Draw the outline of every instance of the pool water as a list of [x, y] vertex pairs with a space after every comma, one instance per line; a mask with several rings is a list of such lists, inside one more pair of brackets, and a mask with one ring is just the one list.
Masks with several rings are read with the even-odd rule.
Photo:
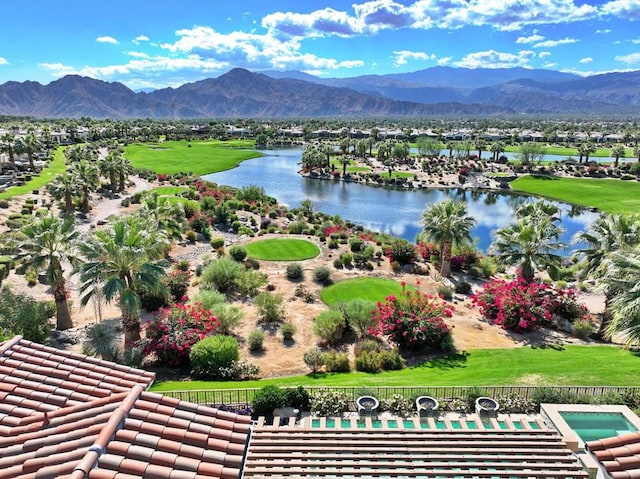
[[580, 438], [585, 442], [611, 437], [630, 432], [634, 432], [638, 430], [620, 413], [572, 412], [560, 412], [561, 416]]

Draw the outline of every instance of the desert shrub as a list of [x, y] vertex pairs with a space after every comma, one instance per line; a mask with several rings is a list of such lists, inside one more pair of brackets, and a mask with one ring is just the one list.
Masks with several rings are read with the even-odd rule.
[[303, 386], [299, 386], [295, 388], [286, 389], [284, 394], [285, 398], [285, 406], [296, 408], [302, 411], [306, 411], [310, 410], [310, 403], [311, 399], [309, 393]]
[[217, 333], [227, 335], [231, 334], [233, 330], [241, 324], [244, 314], [242, 310], [237, 306], [224, 303], [216, 303], [209, 308], [214, 316], [218, 319], [219, 325]]
[[398, 346], [406, 348], [425, 348], [438, 351], [449, 351], [453, 349], [453, 342], [450, 329], [444, 321], [444, 317], [451, 317], [454, 307], [440, 299], [417, 291], [405, 290], [398, 296], [391, 295], [383, 302], [379, 303], [373, 313], [375, 324], [372, 330], [373, 334], [386, 336]]
[[221, 237], [214, 237], [216, 238], [212, 238], [210, 242], [210, 247], [211, 245], [212, 249], [217, 250], [224, 247], [225, 245], [225, 239]]
[[361, 299], [355, 299], [339, 305], [339, 307], [342, 311], [348, 326], [361, 338], [366, 337], [374, 323], [372, 316], [372, 311], [376, 308], [376, 304], [374, 302]]
[[295, 262], [293, 263], [289, 263], [286, 268], [286, 277], [290, 280], [299, 280], [304, 278], [304, 271], [302, 265], [299, 263]]
[[249, 257], [245, 259], [244, 265], [246, 269], [251, 269], [256, 270], [260, 269], [260, 262], [257, 260]]
[[364, 242], [361, 238], [357, 237], [353, 237], [349, 240], [350, 250], [355, 253], [363, 251], [364, 246]]
[[0, 207], [1, 209], [5, 209], [9, 208], [9, 204], [8, 200], [4, 199], [3, 199], [1, 200], [0, 201]]
[[190, 272], [175, 268], [166, 275], [165, 283], [168, 289], [172, 302], [179, 302], [186, 298], [187, 293], [190, 282]]
[[[477, 260], [475, 264], [469, 267], [469, 274], [474, 277], [478, 277], [489, 278], [495, 275], [499, 270], [499, 266], [497, 262], [497, 258], [493, 256], [483, 256]], [[473, 274], [478, 272], [481, 274]]]
[[230, 258], [224, 257], [211, 262], [203, 269], [201, 277], [202, 283], [204, 289], [214, 289], [224, 293], [234, 290], [240, 278], [242, 278], [245, 270], [242, 265]]
[[292, 340], [294, 335], [296, 331], [296, 326], [292, 323], [288, 322], [284, 322], [280, 327], [280, 333], [282, 334], [283, 340], [288, 341], [288, 340]]
[[399, 262], [395, 261], [392, 261], [390, 264], [391, 268], [393, 273], [397, 274], [401, 272], [402, 268]]
[[418, 257], [415, 246], [405, 240], [397, 239], [386, 249], [386, 254], [391, 262], [396, 262], [401, 265], [414, 263]]
[[234, 245], [229, 248], [229, 254], [235, 261], [242, 262], [247, 257], [247, 253], [246, 249], [242, 246], [238, 245]]
[[479, 307], [482, 315], [493, 323], [516, 332], [526, 332], [533, 331], [551, 324], [555, 314], [572, 321], [585, 314], [585, 309], [575, 302], [575, 293], [571, 290], [558, 290], [547, 284], [535, 281], [529, 282], [520, 277], [512, 281], [493, 280], [486, 283], [481, 291], [472, 297], [473, 304]]
[[190, 229], [185, 232], [185, 239], [189, 242], [194, 244], [197, 239], [197, 234], [194, 230]]
[[398, 394], [394, 394], [391, 398], [381, 400], [380, 405], [382, 410], [388, 411], [395, 415], [402, 416], [408, 416], [414, 413], [415, 407], [414, 401], [413, 401]]
[[348, 355], [346, 353], [342, 353], [335, 351], [328, 351], [323, 354], [323, 362], [328, 372], [349, 372], [351, 368]]
[[404, 362], [397, 350], [389, 350], [382, 348], [376, 351], [364, 350], [360, 351], [355, 360], [355, 366], [357, 371], [372, 373], [376, 373], [387, 370], [398, 370], [404, 368]]
[[472, 287], [470, 283], [466, 281], [460, 281], [454, 285], [454, 291], [458, 294], [463, 294], [467, 295], [471, 294], [472, 290]]
[[308, 226], [306, 222], [302, 221], [296, 221], [289, 224], [288, 228], [288, 232], [291, 234], [302, 234], [304, 230], [308, 228]]
[[193, 371], [197, 376], [204, 377], [220, 377], [220, 368], [227, 368], [231, 366], [233, 362], [239, 360], [238, 344], [236, 339], [229, 336], [219, 335], [205, 337], [193, 345], [189, 354], [189, 358]]
[[303, 360], [306, 366], [310, 368], [314, 375], [324, 364], [323, 359], [323, 354], [321, 350], [317, 347], [313, 347], [306, 351], [303, 356]]
[[328, 267], [324, 266], [317, 266], [313, 271], [313, 280], [318, 283], [325, 285], [331, 283], [331, 272]]
[[471, 387], [466, 390], [465, 399], [468, 411], [475, 411], [475, 403], [476, 399], [480, 397], [485, 397], [489, 394], [484, 390], [478, 387]]
[[253, 417], [256, 418], [260, 416], [271, 417], [274, 409], [285, 406], [285, 391], [274, 385], [270, 385], [264, 387], [255, 393], [251, 404], [251, 408], [253, 412]]
[[342, 338], [345, 329], [346, 323], [343, 313], [341, 311], [334, 309], [322, 312], [314, 319], [313, 332], [329, 344], [337, 344]]
[[348, 410], [349, 404], [348, 397], [344, 393], [335, 390], [321, 389], [314, 394], [311, 399], [311, 412], [319, 416], [339, 416]]
[[265, 334], [262, 330], [258, 329], [254, 329], [247, 337], [247, 343], [250, 351], [258, 351], [262, 350], [264, 346]]
[[223, 303], [227, 300], [225, 294], [220, 292], [216, 290], [207, 290], [205, 289], [198, 292], [193, 299], [193, 303], [200, 303], [204, 309], [212, 309], [216, 304]]
[[496, 397], [498, 403], [501, 411], [512, 413], [532, 414], [538, 412], [538, 408], [533, 400], [527, 399], [514, 394], [507, 395], [503, 395]]
[[199, 304], [193, 305], [181, 303], [160, 310], [144, 327], [144, 337], [139, 344], [142, 348], [142, 355], [147, 356], [154, 354], [161, 363], [171, 366], [184, 366], [188, 364], [190, 350], [202, 337], [212, 334], [217, 330], [219, 323], [213, 314], [209, 310], [203, 309]]
[[262, 292], [256, 296], [254, 303], [257, 309], [257, 313], [262, 321], [269, 323], [281, 321], [284, 318], [286, 310], [285, 311], [284, 297], [278, 293]]
[[294, 293], [294, 297], [299, 298], [308, 303], [313, 303], [315, 300], [315, 296], [304, 284], [300, 284], [296, 286]]
[[28, 295], [12, 292], [9, 288], [5, 287], [0, 290], [0, 336], [9, 337], [17, 335], [22, 335], [25, 339], [43, 344], [49, 337], [51, 328], [49, 324], [49, 320], [55, 313], [55, 306], [52, 301], [38, 301]]
[[351, 253], [345, 252], [340, 255], [340, 259], [345, 267], [348, 267], [352, 265], [353, 261], [353, 256]]
[[260, 370], [258, 366], [243, 360], [236, 361], [233, 361], [229, 366], [220, 368], [218, 372], [221, 379], [230, 380], [246, 380], [258, 378]]
[[534, 404], [539, 408], [540, 404], [545, 403], [567, 404], [590, 403], [592, 398], [581, 396], [575, 393], [566, 390], [551, 388], [553, 387], [542, 387], [536, 389], [533, 393], [531, 399]]
[[439, 285], [437, 288], [437, 293], [439, 297], [448, 301], [452, 299], [453, 295], [453, 290], [450, 286], [444, 285]]
[[585, 340], [589, 338], [589, 336], [595, 332], [596, 328], [595, 324], [590, 318], [585, 316], [585, 317], [577, 320], [573, 322], [573, 335], [577, 338]]
[[237, 290], [238, 294], [244, 297], [251, 297], [255, 296], [261, 287], [267, 284], [267, 276], [264, 274], [252, 269], [248, 270], [245, 269], [244, 273], [235, 281], [235, 289]]

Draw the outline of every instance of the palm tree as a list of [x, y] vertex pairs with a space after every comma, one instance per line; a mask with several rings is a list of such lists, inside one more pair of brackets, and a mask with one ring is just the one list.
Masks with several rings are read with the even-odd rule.
[[117, 188], [117, 175], [118, 171], [117, 160], [117, 151], [110, 151], [106, 156], [99, 161], [100, 173], [104, 176], [109, 180], [110, 188], [112, 193], [115, 193]]
[[163, 229], [169, 238], [173, 238], [178, 239], [182, 238], [182, 233], [185, 229], [187, 222], [183, 205], [179, 202], [171, 202], [165, 197], [161, 197], [156, 193], [150, 193], [144, 197], [142, 207], [135, 213], [143, 220], [147, 219], [154, 222], [159, 229]]
[[636, 144], [633, 149], [633, 153], [635, 157], [636, 157], [638, 162], [640, 162], [640, 144]]
[[0, 152], [6, 152], [9, 158], [9, 162], [13, 165], [15, 165], [15, 138], [13, 134], [6, 132], [0, 139]]
[[487, 146], [487, 142], [483, 138], [479, 138], [475, 140], [475, 147], [478, 151], [478, 159], [482, 160], [482, 152], [486, 150]]
[[[610, 276], [608, 257], [618, 251], [625, 251], [640, 245], [640, 215], [602, 215], [594, 222], [587, 231], [576, 236], [575, 241], [583, 244], [586, 246], [576, 252], [576, 257], [581, 260], [581, 274], [585, 277], [600, 279]], [[611, 305], [615, 290], [611, 288], [605, 288], [605, 306], [599, 330], [600, 334], [604, 333], [612, 319]]]
[[160, 291], [165, 287], [162, 281], [168, 262], [163, 258], [170, 245], [163, 231], [152, 227], [139, 217], [126, 217], [115, 222], [112, 227], [96, 231], [85, 241], [79, 243], [79, 250], [86, 259], [78, 268], [81, 280], [81, 304], [86, 305], [93, 295], [100, 291], [108, 304], [117, 298], [121, 309], [123, 326], [125, 334], [125, 347], [132, 347], [140, 338], [140, 316], [141, 302], [139, 292], [141, 287], [153, 292]]
[[617, 168], [619, 164], [619, 160], [620, 158], [624, 158], [626, 153], [624, 145], [620, 144], [616, 144], [611, 150], [611, 155], [614, 159], [614, 167]]
[[338, 158], [338, 160], [342, 166], [342, 170], [343, 170], [342, 174], [343, 178], [346, 174], [346, 171], [347, 167], [351, 162], [351, 158], [347, 155], [343, 155]]
[[34, 154], [42, 148], [42, 144], [38, 138], [33, 132], [28, 132], [22, 140], [21, 144], [21, 148], [23, 152], [27, 154], [27, 155], [31, 170], [34, 168]]
[[73, 216], [61, 220], [51, 214], [47, 216], [35, 218], [21, 229], [22, 237], [17, 242], [18, 257], [22, 259], [25, 265], [34, 267], [38, 271], [46, 270], [47, 278], [52, 289], [56, 308], [56, 329], [63, 330], [73, 327], [67, 299], [68, 292], [64, 276], [63, 263], [68, 262], [73, 266], [78, 261], [75, 252], [75, 246], [78, 233], [75, 228]]
[[81, 160], [77, 163], [73, 164], [70, 170], [71, 174], [75, 177], [77, 183], [82, 192], [81, 203], [81, 211], [85, 213], [89, 212], [90, 208], [89, 204], [90, 194], [99, 184], [100, 179], [98, 166], [94, 163], [86, 160]]
[[501, 262], [508, 265], [519, 265], [521, 277], [529, 282], [533, 280], [536, 270], [546, 270], [551, 271], [558, 268], [562, 259], [555, 251], [562, 249], [565, 245], [558, 240], [562, 232], [562, 228], [556, 224], [558, 218], [547, 216], [536, 211], [529, 215], [521, 217], [517, 222], [502, 228], [495, 232], [495, 238], [489, 249], [497, 253]]
[[609, 267], [607, 273], [603, 278], [606, 293], [616, 295], [610, 305], [614, 316], [606, 327], [605, 334], [610, 338], [619, 333], [625, 340], [628, 346], [640, 342], [640, 246], [636, 245], [633, 249], [619, 250], [611, 254], [607, 262]]
[[499, 141], [494, 141], [490, 146], [490, 150], [492, 154], [492, 158], [494, 162], [497, 162], [499, 158], [500, 153], [504, 152], [505, 148], [505, 146], [503, 142]]
[[74, 209], [73, 203], [73, 199], [80, 191], [75, 175], [68, 172], [66, 172], [56, 176], [50, 184], [46, 187], [55, 200], [60, 200], [64, 199], [65, 205], [64, 210], [66, 214], [72, 213]]
[[456, 202], [452, 200], [445, 200], [430, 206], [422, 213], [421, 222], [423, 229], [420, 234], [425, 240], [435, 242], [440, 248], [440, 257], [441, 261], [440, 270], [440, 274], [447, 277], [451, 275], [451, 265], [452, 247], [455, 245], [461, 245], [472, 241], [470, 233], [475, 224], [475, 219], [468, 216], [465, 204], [461, 202]]

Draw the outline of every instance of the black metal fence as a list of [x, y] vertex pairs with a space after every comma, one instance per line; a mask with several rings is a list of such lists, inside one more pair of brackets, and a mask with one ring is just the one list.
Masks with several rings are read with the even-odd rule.
[[[397, 395], [409, 398], [426, 395], [442, 400], [457, 398], [466, 398], [469, 390], [479, 391], [484, 395], [491, 397], [515, 396], [525, 399], [532, 399], [535, 391], [542, 388], [547, 389], [552, 389], [556, 392], [582, 396], [602, 397], [626, 394], [635, 394], [640, 395], [640, 386], [617, 387], [613, 386], [559, 386], [555, 387], [547, 386], [484, 386], [477, 387], [459, 386], [436, 386], [430, 387], [406, 386], [329, 387], [305, 386], [306, 390], [313, 396], [316, 391], [323, 389], [328, 389], [343, 392], [349, 398], [353, 400], [362, 395], [372, 395], [379, 399], [387, 399]], [[163, 392], [164, 395], [199, 404], [216, 405], [224, 404], [233, 406], [249, 404], [258, 388], [246, 389], [188, 390]]]

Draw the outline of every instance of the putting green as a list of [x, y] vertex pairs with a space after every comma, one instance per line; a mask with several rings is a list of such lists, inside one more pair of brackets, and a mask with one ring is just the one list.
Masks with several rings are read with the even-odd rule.
[[402, 285], [397, 281], [389, 279], [365, 277], [346, 280], [335, 283], [323, 289], [320, 294], [321, 301], [330, 306], [340, 302], [347, 302], [354, 299], [362, 299], [376, 302], [382, 301], [388, 296], [392, 294], [397, 295], [402, 292]]
[[249, 257], [260, 260], [271, 261], [299, 261], [314, 258], [320, 254], [320, 250], [317, 245], [309, 241], [301, 239], [283, 238], [275, 238], [261, 240], [250, 243], [245, 246]]

